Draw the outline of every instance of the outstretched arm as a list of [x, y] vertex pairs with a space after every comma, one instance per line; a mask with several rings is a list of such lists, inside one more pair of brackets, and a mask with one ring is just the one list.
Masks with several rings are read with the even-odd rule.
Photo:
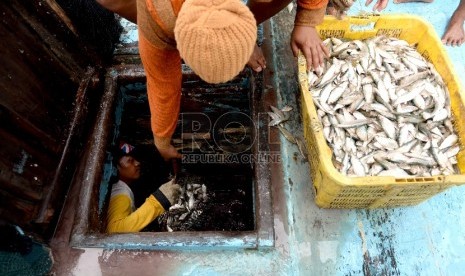
[[96, 0], [97, 2], [105, 8], [109, 10], [134, 23], [136, 23], [137, 15], [136, 0]]
[[329, 57], [329, 51], [323, 44], [315, 28], [319, 24], [323, 22], [323, 17], [324, 17], [328, 0], [298, 0], [298, 6], [295, 20], [294, 29], [291, 36], [291, 47], [295, 57], [300, 50], [305, 57], [307, 62], [307, 69], [310, 70], [310, 68], [316, 69], [323, 64], [325, 58]]
[[174, 158], [181, 158], [181, 154], [177, 152], [171, 143], [171, 139], [176, 127], [180, 110], [181, 90], [182, 73], [181, 68], [181, 59], [178, 50], [160, 49], [150, 43], [140, 30], [139, 32], [139, 50], [141, 58], [145, 71], [147, 79], [147, 92], [151, 116], [151, 126], [154, 137], [154, 142], [162, 157], [166, 160]]
[[254, 15], [258, 25], [270, 18], [279, 12], [287, 6], [292, 0], [249, 0], [247, 5]]
[[136, 211], [132, 212], [131, 205], [131, 199], [126, 195], [117, 195], [111, 197], [107, 216], [107, 233], [135, 232], [139, 232], [146, 226], [165, 211], [163, 205], [152, 195], [148, 197], [144, 203]]
[[300, 50], [306, 59], [307, 65], [307, 70], [310, 70], [311, 68], [315, 69], [324, 63], [324, 59], [329, 57], [329, 53], [328, 49], [324, 46], [315, 28], [308, 26], [295, 26], [291, 36], [291, 46], [294, 56], [297, 56], [299, 51]]
[[[253, 13], [258, 25], [262, 23], [270, 18], [279, 12], [287, 6], [292, 0], [248, 0], [247, 5], [251, 11]], [[253, 53], [249, 60], [248, 64], [254, 71], [259, 72], [266, 68], [266, 61], [261, 50], [258, 46], [255, 46]]]

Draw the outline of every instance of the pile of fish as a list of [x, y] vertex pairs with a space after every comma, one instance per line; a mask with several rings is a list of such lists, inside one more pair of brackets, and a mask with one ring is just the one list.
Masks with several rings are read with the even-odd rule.
[[336, 38], [329, 38], [323, 42], [330, 51], [330, 58], [325, 66], [308, 74], [309, 85], [326, 140], [333, 151], [333, 164], [341, 173], [351, 176], [393, 176], [398, 177], [417, 176], [447, 175], [456, 173], [457, 155], [459, 151], [458, 137], [455, 133], [451, 116], [449, 93], [443, 81], [432, 64], [427, 61], [411, 46], [406, 41], [382, 36], [364, 40], [343, 41]]
[[161, 225], [166, 225], [166, 230], [170, 232], [181, 230], [184, 230], [189, 227], [188, 225], [197, 219], [202, 213], [202, 208], [200, 208], [200, 205], [208, 200], [207, 187], [203, 184], [186, 184], [182, 189], [181, 194], [177, 203], [170, 207], [168, 211], [158, 217], [158, 223]]

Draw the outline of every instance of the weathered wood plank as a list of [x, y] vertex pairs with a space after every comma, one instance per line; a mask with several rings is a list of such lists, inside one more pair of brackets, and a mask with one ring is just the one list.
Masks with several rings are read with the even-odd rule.
[[[6, 0], [0, 2], [0, 13], [2, 17], [0, 24], [0, 189], [0, 217], [14, 222], [28, 232], [39, 229], [39, 235], [45, 235], [47, 229], [53, 229], [53, 225], [48, 225], [56, 216], [61, 207], [74, 172], [76, 163], [82, 150], [83, 138], [89, 130], [82, 126], [91, 120], [86, 116], [97, 112], [88, 110], [98, 108], [90, 103], [83, 90], [89, 88], [93, 91], [91, 99], [96, 102], [100, 94], [93, 86], [96, 82], [90, 79], [95, 71], [86, 71], [89, 66], [99, 68], [104, 67], [104, 60], [109, 61], [114, 45], [117, 41], [119, 25], [112, 14], [101, 7], [94, 1], [80, 1], [64, 0], [60, 1], [80, 5], [80, 9], [71, 9], [73, 17], [55, 0], [22, 1]], [[86, 9], [86, 5], [97, 7], [101, 11], [105, 12], [110, 21], [103, 20], [98, 16], [89, 18], [93, 11]], [[98, 24], [90, 28], [72, 21], [77, 18], [82, 22], [91, 21]], [[83, 78], [87, 78], [87, 84], [92, 83], [78, 91], [78, 86]], [[109, 33], [96, 38], [88, 35], [89, 32], [95, 34]], [[94, 39], [100, 41], [101, 45], [95, 44]], [[101, 32], [95, 28], [102, 28]]]
[[9, 110], [18, 115], [52, 137], [61, 136], [63, 126], [67, 121], [67, 113], [70, 108], [75, 91], [77, 87], [55, 62], [56, 58], [44, 45], [40, 43], [40, 39], [15, 11], [8, 7], [0, 5], [6, 11], [0, 24], [0, 35], [4, 38], [0, 42], [0, 73], [3, 77], [0, 81], [0, 89], [5, 92], [0, 95], [0, 104]]
[[28, 179], [22, 175], [13, 172], [11, 168], [6, 164], [0, 160], [0, 181], [1, 189], [13, 195], [19, 199], [27, 200], [33, 202], [39, 202], [42, 198], [42, 190], [40, 185], [34, 185], [34, 180]]
[[93, 91], [93, 80], [98, 74], [96, 73], [94, 68], [89, 68], [83, 78], [78, 90], [74, 105], [75, 107], [73, 117], [70, 123], [69, 129], [67, 132], [67, 138], [64, 144], [63, 153], [56, 167], [53, 177], [47, 186], [45, 195], [40, 207], [38, 215], [36, 219], [36, 223], [48, 223], [51, 218], [48, 210], [55, 210], [60, 207], [72, 175], [75, 167], [75, 161], [79, 155], [81, 139], [83, 135], [83, 129], [88, 111], [89, 103], [89, 96]]
[[[63, 41], [56, 37], [55, 30], [51, 29], [47, 29], [45, 25], [47, 21], [54, 19], [51, 12], [48, 18], [44, 16], [40, 17], [35, 13], [33, 13], [26, 8], [23, 2], [19, 1], [12, 1], [10, 4], [12, 8], [17, 14], [33, 31], [37, 36], [36, 46], [40, 46], [41, 43], [46, 49], [50, 51], [51, 55], [55, 60], [54, 60], [59, 67], [61, 72], [65, 72], [75, 83], [79, 83], [80, 75], [85, 71], [85, 64], [82, 63], [87, 59], [84, 51], [81, 52], [81, 58], [75, 53], [69, 51], [73, 49]], [[41, 9], [37, 9], [36, 12], [41, 11]], [[44, 1], [41, 5], [45, 5]], [[68, 37], [69, 40], [72, 37]]]
[[39, 128], [23, 117], [13, 111], [7, 109], [0, 105], [0, 125], [6, 130], [11, 133], [15, 133], [22, 137], [30, 137], [31, 143], [36, 145], [40, 148], [43, 148], [52, 152], [58, 154], [60, 147], [60, 145], [58, 137], [53, 137], [48, 133]]
[[0, 215], [3, 219], [16, 224], [21, 225], [29, 225], [37, 211], [36, 210], [36, 206], [34, 203], [24, 200], [19, 199], [13, 195], [10, 194], [4, 191], [0, 190]]

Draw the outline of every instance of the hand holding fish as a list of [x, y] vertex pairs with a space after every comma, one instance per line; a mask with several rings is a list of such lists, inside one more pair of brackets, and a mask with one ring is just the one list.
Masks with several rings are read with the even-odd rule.
[[[166, 200], [168, 200], [171, 205], [173, 205], [177, 202], [182, 190], [180, 185], [175, 183], [175, 179], [173, 179], [169, 181], [160, 186], [159, 189], [153, 194], [161, 193], [165, 196]], [[157, 196], [154, 197], [158, 198]]]
[[157, 148], [160, 154], [166, 162], [167, 161], [173, 159], [177, 159], [182, 158], [182, 156], [173, 145], [169, 145], [168, 147], [164, 148]]
[[324, 63], [324, 59], [329, 57], [329, 52], [325, 45], [321, 41], [315, 28], [307, 26], [295, 26], [292, 32], [291, 37], [291, 46], [294, 56], [298, 56], [299, 49], [302, 52], [306, 59], [307, 63], [307, 69], [308, 71], [312, 68], [316, 69], [317, 68]]

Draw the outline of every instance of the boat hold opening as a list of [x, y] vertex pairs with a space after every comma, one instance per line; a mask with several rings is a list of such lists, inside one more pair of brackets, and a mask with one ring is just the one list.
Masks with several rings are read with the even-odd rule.
[[[183, 154], [183, 158], [174, 164], [163, 161], [153, 143], [144, 72], [140, 65], [126, 65], [109, 68], [105, 77], [104, 90], [92, 137], [74, 181], [80, 185], [79, 209], [76, 214], [72, 237], [73, 247], [176, 249], [195, 247], [226, 248], [253, 248], [273, 246], [273, 235], [269, 173], [263, 159], [272, 158], [267, 146], [269, 138], [267, 124], [259, 122], [267, 118], [259, 101], [263, 78], [253, 74], [250, 70], [245, 70], [233, 80], [225, 84], [213, 85], [203, 82], [187, 67], [183, 67], [183, 77], [181, 111], [172, 144]], [[140, 205], [148, 195], [173, 176], [183, 188], [184, 198], [138, 233], [106, 234], [105, 229], [106, 211], [112, 184], [117, 171], [112, 162], [112, 149], [121, 139], [141, 149], [140, 159], [142, 160], [141, 177], [133, 188], [136, 206]]]

